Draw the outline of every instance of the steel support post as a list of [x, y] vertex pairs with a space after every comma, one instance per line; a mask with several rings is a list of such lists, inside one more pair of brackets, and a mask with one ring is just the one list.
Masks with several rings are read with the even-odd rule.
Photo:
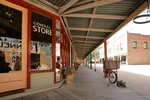
[[107, 41], [105, 39], [104, 44], [104, 49], [105, 57], [105, 61], [107, 61]]

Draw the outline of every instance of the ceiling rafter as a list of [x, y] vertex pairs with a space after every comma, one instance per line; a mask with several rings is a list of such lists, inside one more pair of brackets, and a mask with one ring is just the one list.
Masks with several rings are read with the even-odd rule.
[[78, 6], [66, 11], [67, 12], [62, 13], [65, 14], [75, 12], [86, 9], [99, 6], [110, 4], [116, 2], [123, 1], [121, 0], [100, 0], [102, 1], [98, 1], [91, 3], [86, 4], [79, 6]]
[[[146, 3], [148, 2], [146, 1], [141, 5], [130, 15], [129, 16], [128, 18], [115, 28], [113, 32], [109, 35], [98, 45], [97, 46], [96, 48], [92, 50], [89, 54], [94, 50], [99, 47], [103, 42], [104, 44], [104, 41], [108, 39], [113, 35], [120, 29], [133, 19], [133, 18], [139, 14], [145, 9], [147, 8], [147, 5], [150, 5], [150, 2]], [[85, 58], [87, 56], [86, 54]]]
[[72, 42], [82, 42], [93, 43], [98, 43], [100, 42], [90, 41], [81, 41], [75, 40]]
[[74, 14], [67, 14], [62, 16], [69, 17], [73, 17], [86, 18], [91, 18], [104, 19], [113, 19], [120, 20], [124, 20], [128, 17], [127, 16], [115, 15], [101, 14], [85, 14], [78, 13]]
[[73, 46], [76, 48], [87, 48], [91, 49], [93, 47], [89, 47], [77, 46]]
[[[91, 44], [86, 44], [86, 46], [95, 46], [97, 45]], [[83, 45], [85, 44], [80, 44], [74, 43], [74, 45]]]
[[[68, 27], [68, 23], [66, 17], [62, 17], [64, 18], [64, 22], [66, 26], [67, 27]], [[70, 35], [71, 41], [72, 39], [70, 30], [66, 29], [68, 30], [68, 34]]]
[[85, 31], [89, 31], [102, 32], [112, 32], [114, 30], [108, 29], [96, 29], [90, 28], [91, 26], [91, 24], [89, 28], [81, 28], [71, 27], [67, 27], [68, 30], [76, 30]]
[[[63, 1], [59, 0], [61, 1], [59, 1], [54, 4], [60, 7], [59, 4]], [[57, 1], [58, 0], [56, 0], [56, 1]]]
[[59, 6], [64, 5], [62, 4], [66, 1], [64, 0], [60, 0], [61, 2], [57, 5]]
[[85, 38], [98, 39], [104, 39], [106, 37], [99, 37], [89, 36], [85, 36], [75, 35], [71, 35], [71, 37], [81, 38]]
[[81, 0], [83, 1], [79, 1], [72, 6], [78, 6], [82, 4], [84, 4], [95, 0]]
[[[89, 28], [91, 28], [93, 22], [93, 18], [92, 17], [89, 24]], [[96, 12], [97, 7], [94, 7], [92, 14], [95, 14]], [[87, 37], [89, 34], [89, 30], [86, 35]], [[85, 41], [84, 48], [86, 44], [86, 43]], [[87, 38], [84, 40], [87, 41]]]
[[79, 0], [71, 0], [71, 1], [67, 3], [67, 4], [60, 8], [59, 13], [60, 14], [70, 7], [78, 1]]

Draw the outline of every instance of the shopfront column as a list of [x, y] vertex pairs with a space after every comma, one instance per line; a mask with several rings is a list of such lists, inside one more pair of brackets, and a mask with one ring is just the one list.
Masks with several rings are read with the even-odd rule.
[[103, 60], [107, 61], [107, 41], [105, 39], [104, 43], [104, 47], [105, 59]]

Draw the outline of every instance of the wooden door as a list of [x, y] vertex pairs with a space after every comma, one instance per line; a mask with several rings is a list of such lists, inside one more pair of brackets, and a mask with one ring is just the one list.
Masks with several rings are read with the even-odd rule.
[[[28, 87], [27, 86], [27, 32], [28, 10], [22, 7], [15, 4], [9, 2], [5, 0], [0, 0], [1, 14], [0, 17], [0, 51], [3, 56], [2, 59], [5, 58], [3, 62], [0, 60], [1, 67], [0, 69], [1, 70], [0, 77], [0, 92], [4, 92], [19, 89]], [[1, 68], [5, 66], [11, 68], [11, 71], [3, 71]]]

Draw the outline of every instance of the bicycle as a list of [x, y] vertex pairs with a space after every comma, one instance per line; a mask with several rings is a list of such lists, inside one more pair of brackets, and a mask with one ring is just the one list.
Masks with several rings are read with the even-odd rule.
[[[120, 67], [120, 63], [119, 62], [121, 61], [117, 61], [112, 60], [108, 61], [104, 61], [103, 67], [104, 77], [107, 78], [107, 76], [109, 81], [108, 85], [108, 87], [110, 83], [112, 84], [116, 84], [114, 83], [118, 82], [118, 78], [117, 69], [121, 68]], [[115, 70], [115, 71], [114, 72], [114, 70]]]

